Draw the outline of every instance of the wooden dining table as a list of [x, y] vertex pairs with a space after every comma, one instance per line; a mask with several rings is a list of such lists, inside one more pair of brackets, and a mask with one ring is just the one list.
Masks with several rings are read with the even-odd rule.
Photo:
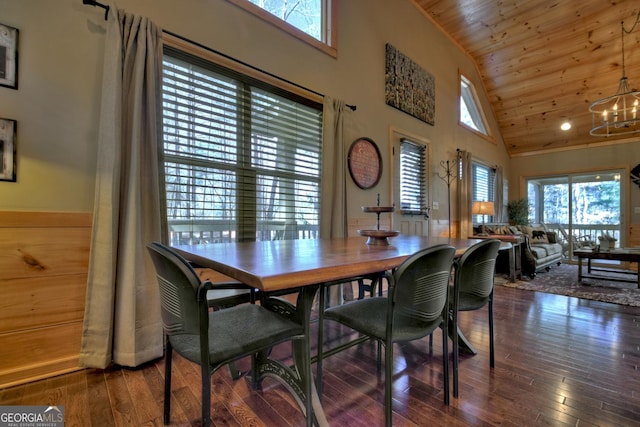
[[[290, 290], [299, 292], [296, 308], [300, 316], [309, 324], [314, 296], [320, 286], [347, 282], [351, 279], [392, 270], [399, 266], [404, 260], [421, 249], [440, 244], [447, 244], [456, 248], [456, 256], [461, 256], [469, 247], [482, 240], [400, 235], [390, 239], [389, 245], [367, 245], [364, 237], [356, 237], [332, 239], [284, 240], [250, 242], [180, 245], [172, 246], [187, 260], [203, 267], [210, 268], [231, 278], [264, 292], [272, 292]], [[313, 408], [317, 425], [327, 425], [315, 388], [313, 388]], [[299, 386], [299, 378], [294, 380], [293, 389]], [[291, 382], [290, 375], [283, 374], [284, 380]], [[296, 363], [311, 359], [298, 357]]]

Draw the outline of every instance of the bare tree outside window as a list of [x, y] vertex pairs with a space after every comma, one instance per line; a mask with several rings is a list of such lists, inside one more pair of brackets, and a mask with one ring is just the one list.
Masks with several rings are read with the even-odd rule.
[[249, 0], [249, 2], [270, 13], [280, 19], [294, 26], [318, 40], [323, 41], [322, 35], [323, 33], [322, 27], [323, 17], [323, 0]]

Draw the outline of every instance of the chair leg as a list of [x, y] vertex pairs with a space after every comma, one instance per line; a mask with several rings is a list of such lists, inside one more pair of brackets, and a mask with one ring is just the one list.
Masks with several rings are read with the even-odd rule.
[[459, 353], [459, 345], [457, 312], [454, 310], [452, 314], [452, 321], [450, 325], [453, 344], [453, 395], [456, 399], [458, 396], [458, 375]]
[[[442, 329], [443, 363], [444, 401], [445, 405], [450, 405], [449, 379], [448, 340], [448, 329], [446, 324], [443, 324]], [[432, 340], [433, 332], [430, 336], [431, 341]]]
[[234, 380], [236, 380], [240, 378], [241, 377], [241, 373], [238, 369], [235, 363], [236, 362], [231, 362], [228, 364], [228, 368], [231, 378]]
[[393, 363], [393, 344], [394, 343], [390, 342], [385, 344], [385, 425], [388, 427], [392, 427], [392, 393]]
[[491, 295], [488, 306], [489, 325], [490, 341], [490, 367], [493, 368], [495, 367], [494, 344], [494, 329], [493, 306], [493, 295]]
[[318, 395], [322, 397], [322, 378], [323, 358], [324, 336], [324, 321], [325, 287], [320, 285], [319, 296], [318, 330], [317, 355], [316, 363], [317, 375], [316, 382], [317, 382], [316, 386]]
[[172, 347], [168, 339], [166, 340], [165, 369], [164, 410], [164, 424], [166, 425], [170, 424], [170, 410], [171, 388], [171, 382], [172, 360]]
[[211, 377], [209, 373], [208, 367], [201, 364], [202, 396], [202, 427], [210, 427], [211, 411]]
[[302, 386], [306, 397], [304, 402], [305, 408], [306, 423], [307, 427], [312, 427], [314, 424], [314, 414], [312, 405], [313, 393], [313, 378], [310, 359], [310, 343], [308, 334], [305, 334], [304, 339], [304, 354], [302, 357], [304, 374], [300, 375], [303, 382]]
[[251, 357], [251, 385], [253, 390], [261, 390], [261, 383], [258, 379], [258, 366], [261, 364], [259, 358], [263, 358], [266, 356], [262, 353], [254, 353]]
[[360, 279], [357, 280], [358, 284], [358, 300], [360, 300], [364, 299], [365, 290], [366, 287], [364, 283], [364, 280], [360, 278]]

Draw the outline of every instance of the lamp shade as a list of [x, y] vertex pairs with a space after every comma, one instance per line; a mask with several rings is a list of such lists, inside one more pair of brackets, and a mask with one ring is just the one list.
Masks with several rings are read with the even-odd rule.
[[494, 207], [494, 203], [491, 201], [474, 201], [472, 204], [472, 215], [487, 215], [491, 216], [495, 214]]

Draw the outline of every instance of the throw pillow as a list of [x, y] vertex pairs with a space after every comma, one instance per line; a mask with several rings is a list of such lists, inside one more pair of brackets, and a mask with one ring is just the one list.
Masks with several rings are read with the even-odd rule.
[[539, 228], [536, 228], [531, 230], [531, 242], [532, 244], [539, 243], [549, 243], [547, 236], [547, 232], [543, 229]]
[[549, 231], [545, 234], [547, 235], [547, 239], [549, 243], [558, 243], [557, 235], [556, 232], [550, 231]]

